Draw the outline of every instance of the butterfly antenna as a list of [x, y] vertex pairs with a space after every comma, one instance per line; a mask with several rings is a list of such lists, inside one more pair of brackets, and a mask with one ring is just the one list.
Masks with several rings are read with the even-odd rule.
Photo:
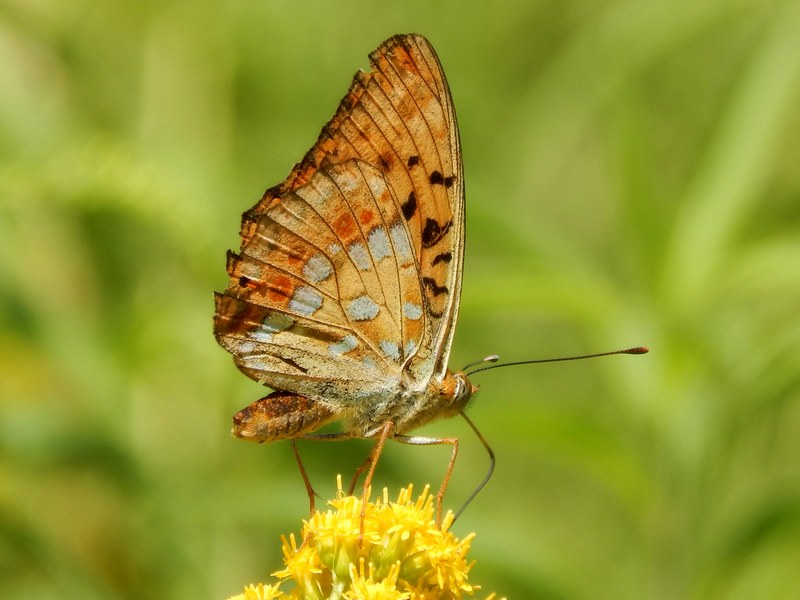
[[[463, 411], [459, 413], [466, 421], [475, 433], [489, 454], [490, 462], [489, 468], [484, 478], [469, 496], [456, 513], [452, 523], [454, 523], [468, 506], [486, 485], [490, 479], [495, 468], [495, 456], [493, 451], [485, 439], [470, 418]], [[480, 361], [478, 364], [485, 361]]]
[[464, 372], [468, 369], [475, 366], [480, 365], [484, 363], [493, 363], [499, 360], [499, 355], [493, 354], [486, 357], [482, 359], [468, 364], [463, 367], [461, 371]]
[[593, 358], [623, 354], [637, 355], [649, 353], [648, 347], [634, 347], [634, 348], [584, 355], [545, 359], [540, 359], [521, 361], [485, 366], [466, 373], [467, 377], [479, 372], [497, 368], [521, 365], [579, 360]]

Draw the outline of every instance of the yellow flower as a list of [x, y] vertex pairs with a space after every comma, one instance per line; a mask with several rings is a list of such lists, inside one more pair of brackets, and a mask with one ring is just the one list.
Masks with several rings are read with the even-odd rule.
[[348, 600], [408, 600], [412, 597], [410, 592], [401, 592], [397, 590], [397, 583], [399, 572], [399, 563], [395, 563], [390, 569], [388, 575], [379, 581], [375, 581], [374, 569], [371, 562], [369, 566], [369, 575], [365, 577], [365, 561], [362, 557], [359, 561], [359, 570], [351, 563], [350, 568], [350, 574], [351, 584], [350, 589], [345, 592], [344, 597]]
[[[413, 498], [411, 485], [401, 490], [395, 502], [389, 501], [388, 492], [385, 488], [381, 499], [366, 504], [362, 532], [361, 521], [362, 502], [359, 497], [344, 495], [339, 477], [337, 498], [328, 502], [331, 509], [314, 513], [302, 526], [303, 543], [298, 547], [295, 536], [283, 537], [284, 568], [272, 573], [280, 580], [271, 586], [248, 586], [243, 593], [229, 600], [263, 600], [277, 598], [312, 600], [334, 599], [347, 600], [457, 600], [465, 596], [471, 596], [481, 587], [469, 583], [468, 576], [474, 564], [466, 559], [474, 535], [470, 534], [460, 540], [449, 531], [454, 518], [452, 512], [446, 513], [441, 529], [437, 528], [433, 516], [433, 500], [427, 485], [417, 499]], [[278, 589], [283, 585], [291, 591], [284, 593]]]
[[259, 584], [246, 586], [243, 593], [232, 597], [228, 600], [271, 600], [283, 597], [285, 597], [282, 592], [278, 589], [279, 584], [266, 586], [260, 583]]

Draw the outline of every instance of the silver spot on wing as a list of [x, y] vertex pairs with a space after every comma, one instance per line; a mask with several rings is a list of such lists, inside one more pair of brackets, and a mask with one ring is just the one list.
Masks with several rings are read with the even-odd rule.
[[377, 316], [380, 308], [370, 296], [365, 294], [346, 303], [346, 311], [349, 317], [355, 321], [361, 321], [370, 320]]
[[420, 305], [414, 303], [408, 302], [403, 303], [403, 313], [405, 317], [411, 320], [418, 320], [422, 315], [422, 309]]
[[350, 257], [353, 262], [359, 270], [365, 271], [370, 269], [372, 265], [368, 251], [361, 242], [354, 242], [348, 246], [347, 250]]
[[305, 316], [312, 316], [322, 305], [323, 299], [321, 294], [313, 288], [308, 286], [301, 286], [296, 289], [288, 306], [290, 310]]
[[303, 268], [303, 275], [312, 283], [320, 283], [329, 278], [333, 271], [333, 268], [329, 260], [321, 254], [315, 254], [307, 261]]
[[389, 340], [382, 340], [378, 343], [384, 355], [391, 359], [396, 360], [400, 360], [400, 349], [397, 343], [393, 341]]
[[381, 227], [377, 227], [371, 231], [368, 237], [368, 241], [369, 249], [374, 261], [377, 262], [384, 258], [391, 256], [391, 248], [386, 231]]
[[338, 356], [345, 354], [356, 347], [358, 343], [356, 338], [352, 335], [346, 335], [341, 341], [334, 344], [330, 344], [329, 347], [331, 354]]

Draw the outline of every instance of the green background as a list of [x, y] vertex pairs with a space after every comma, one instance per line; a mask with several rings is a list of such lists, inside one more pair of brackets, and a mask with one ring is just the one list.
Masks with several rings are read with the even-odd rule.
[[[800, 598], [800, 100], [800, 2], [710, 1], [362, 2], [5, 0], [0, 9], [0, 598], [224, 598], [281, 566], [278, 535], [297, 530], [308, 506], [287, 442], [258, 447], [229, 437], [230, 415], [265, 392], [241, 374], [211, 336], [212, 292], [226, 287], [225, 250], [238, 247], [239, 214], [282, 178], [310, 146], [371, 50], [392, 33], [418, 31], [431, 39], [446, 69], [459, 117], [466, 175], [468, 240], [461, 311], [452, 357], [453, 368], [495, 352], [508, 361], [649, 345], [651, 355], [493, 371], [474, 377], [482, 387], [469, 412], [498, 455], [496, 476], [454, 527], [459, 536], [475, 530], [473, 582], [514, 599]], [[386, 450], [375, 482], [391, 487], [441, 481], [447, 450], [393, 445]], [[485, 473], [487, 456], [462, 420], [428, 426], [425, 434], [461, 436], [463, 450], [445, 503], [455, 509]], [[336, 472], [351, 473], [369, 447], [358, 441], [329, 446], [301, 444], [312, 479], [324, 498], [334, 494]]]

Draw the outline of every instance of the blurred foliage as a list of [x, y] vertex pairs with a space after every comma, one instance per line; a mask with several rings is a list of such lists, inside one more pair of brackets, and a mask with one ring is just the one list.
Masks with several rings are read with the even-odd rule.
[[[417, 31], [430, 37], [445, 65], [459, 114], [467, 182], [468, 242], [461, 316], [453, 354], [454, 367], [497, 351], [508, 361], [649, 344], [651, 355], [493, 371], [475, 378], [483, 386], [470, 413], [499, 455], [496, 476], [455, 526], [460, 535], [475, 529], [476, 580], [510, 598], [800, 598], [800, 318], [800, 3], [751, 0], [673, 1], [402, 2], [180, 1], [2, 0], [0, 9], [0, 598], [223, 598], [280, 566], [278, 534], [296, 530], [308, 506], [288, 444], [260, 447], [229, 438], [230, 415], [264, 392], [240, 373], [211, 337], [212, 290], [225, 288], [225, 249], [238, 247], [239, 214], [284, 176], [315, 139], [370, 50], [392, 33]], [[446, 449], [390, 446], [378, 470], [377, 485], [438, 484], [446, 462]], [[368, 443], [350, 442], [334, 446], [300, 445], [321, 495], [333, 494], [335, 472], [350, 473], [367, 452]], [[461, 436], [463, 450], [446, 501], [455, 508], [484, 474], [486, 455], [463, 421], [434, 424], [426, 431]]]

